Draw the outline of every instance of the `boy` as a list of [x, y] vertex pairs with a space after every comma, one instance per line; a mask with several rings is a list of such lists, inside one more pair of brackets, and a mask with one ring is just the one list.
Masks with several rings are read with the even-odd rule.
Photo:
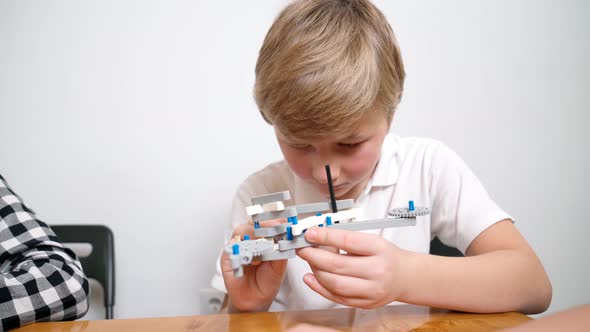
[[48, 225], [38, 219], [35, 215], [9, 187], [0, 174], [0, 331], [11, 329], [36, 321], [45, 321], [70, 320], [82, 317], [88, 309], [87, 296], [89, 292], [89, 284], [75, 255], [71, 250], [64, 248]]
[[[364, 308], [375, 308], [395, 301], [474, 312], [499, 312], [516, 310], [526, 314], [545, 311], [551, 300], [551, 284], [538, 258], [513, 225], [511, 217], [492, 201], [476, 177], [460, 158], [444, 145], [429, 139], [406, 139], [387, 134], [403, 91], [404, 69], [393, 31], [380, 11], [366, 0], [306, 0], [294, 2], [285, 8], [272, 25], [262, 46], [256, 68], [255, 98], [264, 119], [273, 126], [285, 161], [272, 164], [249, 177], [239, 188], [233, 206], [233, 235], [254, 234], [244, 210], [252, 196], [290, 189], [293, 204], [327, 201], [328, 189], [324, 165], [331, 167], [335, 193], [338, 199], [352, 198], [364, 214], [358, 220], [384, 218], [390, 208], [403, 206], [413, 199], [417, 205], [431, 207], [432, 215], [419, 219], [416, 226], [361, 232], [354, 232], [323, 228], [309, 228], [305, 235], [307, 240], [321, 246], [333, 247], [349, 253], [310, 247], [298, 250], [298, 257], [289, 261], [271, 261], [244, 268], [244, 278], [234, 278], [227, 255], [222, 255], [218, 272], [212, 281], [212, 286], [228, 292], [228, 308], [232, 311], [251, 311], [331, 308], [340, 305]], [[445, 244], [459, 248], [467, 257], [453, 258], [428, 255], [430, 241], [436, 235]]]

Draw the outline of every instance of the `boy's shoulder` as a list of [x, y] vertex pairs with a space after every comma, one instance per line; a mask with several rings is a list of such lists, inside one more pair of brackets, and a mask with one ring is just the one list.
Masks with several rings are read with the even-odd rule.
[[281, 160], [272, 163], [248, 176], [242, 183], [240, 186], [241, 190], [245, 190], [254, 194], [262, 194], [271, 192], [275, 192], [287, 190], [292, 186], [294, 179], [294, 175], [285, 160]]
[[389, 162], [390, 167], [402, 177], [415, 178], [422, 176], [429, 181], [450, 176], [462, 176], [472, 172], [467, 164], [455, 151], [442, 141], [436, 139], [425, 137], [393, 137], [395, 148], [391, 149], [394, 153], [390, 153]]
[[413, 177], [419, 175], [434, 174], [444, 169], [451, 168], [462, 165], [464, 163], [457, 154], [444, 143], [436, 139], [425, 137], [402, 137], [391, 134], [388, 134], [383, 145], [381, 157], [374, 176], [375, 183], [392, 183], [400, 176], [400, 172], [407, 176]]

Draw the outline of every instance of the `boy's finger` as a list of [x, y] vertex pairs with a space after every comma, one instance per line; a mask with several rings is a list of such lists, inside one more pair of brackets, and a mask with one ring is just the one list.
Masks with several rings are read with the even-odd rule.
[[315, 244], [335, 247], [336, 248], [341, 249], [349, 253], [368, 256], [377, 254], [383, 250], [383, 241], [379, 238], [372, 234], [350, 231], [346, 230], [332, 229], [328, 227], [314, 227], [307, 229], [305, 235], [305, 239]]
[[369, 278], [372, 269], [371, 260], [365, 256], [359, 256], [353, 257], [332, 252], [323, 249], [311, 247], [308, 247], [297, 250], [297, 255], [309, 263], [313, 270], [314, 269], [322, 270], [337, 274], [362, 278]]
[[279, 219], [277, 219], [261, 221], [260, 224], [261, 227], [272, 227], [280, 224], [287, 223], [287, 219], [283, 218]]
[[234, 229], [232, 233], [232, 241], [236, 236], [240, 236], [240, 238], [243, 238], [244, 235], [248, 235], [252, 237], [253, 235], [253, 228], [251, 225], [245, 224], [241, 224], [234, 228]]
[[[249, 235], [251, 239], [254, 239], [254, 231], [253, 224], [249, 222], [245, 224], [240, 224], [234, 228], [232, 234], [232, 238], [239, 235], [242, 239], [244, 235]], [[264, 221], [260, 222], [260, 227], [270, 227], [275, 226], [282, 223], [286, 223], [288, 221], [284, 219], [277, 219]]]
[[330, 301], [349, 306], [354, 307], [363, 308], [367, 308], [367, 300], [358, 298], [348, 298], [337, 295], [332, 292], [323, 286], [313, 274], [309, 273], [304, 276], [304, 282], [313, 290]]
[[371, 287], [371, 281], [365, 279], [331, 273], [323, 270], [313, 270], [315, 278], [322, 284], [322, 286], [334, 294], [346, 298], [351, 298], [368, 299], [372, 296]]

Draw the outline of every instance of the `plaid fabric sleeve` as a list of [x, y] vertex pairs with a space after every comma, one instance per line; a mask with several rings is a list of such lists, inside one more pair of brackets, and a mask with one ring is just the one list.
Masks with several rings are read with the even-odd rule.
[[70, 320], [82, 317], [88, 309], [87, 297], [89, 290], [88, 282], [74, 253], [63, 246], [48, 225], [38, 219], [32, 210], [25, 206], [19, 196], [11, 190], [0, 174], [0, 331], [11, 329], [36, 321]]

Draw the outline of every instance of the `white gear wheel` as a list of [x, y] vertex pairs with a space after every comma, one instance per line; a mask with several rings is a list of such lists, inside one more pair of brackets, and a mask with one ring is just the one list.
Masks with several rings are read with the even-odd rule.
[[390, 217], [403, 218], [413, 218], [430, 214], [430, 208], [424, 207], [414, 207], [416, 208], [412, 211], [411, 211], [407, 208], [395, 208], [391, 209], [387, 212]]

